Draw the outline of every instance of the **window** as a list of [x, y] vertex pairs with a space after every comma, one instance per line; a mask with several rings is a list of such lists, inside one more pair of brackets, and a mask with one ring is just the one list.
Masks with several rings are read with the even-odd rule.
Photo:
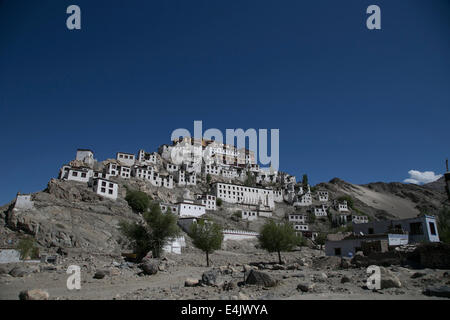
[[420, 222], [416, 222], [414, 223], [410, 223], [410, 234], [413, 235], [423, 235], [423, 230], [422, 223]]
[[109, 189], [109, 194], [113, 194], [113, 190], [111, 189]]
[[334, 254], [337, 256], [340, 256], [341, 254], [341, 248], [335, 248], [334, 250]]
[[102, 181], [102, 187], [105, 187], [106, 186], [106, 182]]
[[105, 188], [101, 188], [101, 192], [104, 193], [106, 192], [106, 189]]
[[429, 224], [431, 235], [435, 236], [436, 234], [436, 230], [434, 222], [429, 222]]
[[72, 172], [72, 176], [78, 176], [78, 172]]
[[368, 230], [368, 234], [374, 234], [374, 229], [373, 228], [369, 228]]

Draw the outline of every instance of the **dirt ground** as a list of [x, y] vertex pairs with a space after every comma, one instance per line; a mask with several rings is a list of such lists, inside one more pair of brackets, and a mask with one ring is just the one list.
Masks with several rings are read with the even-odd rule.
[[[365, 268], [353, 268], [343, 269], [336, 265], [336, 259], [322, 258], [319, 267], [315, 261], [324, 255], [322, 251], [304, 248], [298, 251], [283, 254], [284, 266], [294, 266], [289, 271], [277, 264], [277, 256], [258, 249], [251, 243], [239, 243], [229, 241], [225, 250], [217, 251], [211, 255], [212, 266], [206, 267], [205, 255], [193, 248], [186, 248], [182, 255], [169, 254], [163, 258], [160, 271], [153, 275], [139, 275], [140, 270], [135, 264], [124, 262], [122, 258], [114, 257], [86, 255], [64, 258], [60, 264], [55, 265], [39, 263], [19, 263], [0, 266], [3, 270], [0, 275], [0, 300], [18, 299], [21, 290], [40, 289], [47, 291], [53, 300], [75, 299], [102, 300], [117, 300], [212, 299], [224, 300], [249, 299], [256, 300], [263, 299], [366, 299], [375, 300], [408, 299], [446, 299], [426, 296], [422, 292], [429, 285], [448, 285], [450, 281], [447, 270], [422, 269], [416, 270], [397, 266], [386, 268], [402, 282], [400, 287], [372, 291], [365, 287], [368, 275]], [[241, 285], [244, 278], [244, 265], [250, 265], [279, 281], [275, 287], [268, 287], [253, 285]], [[203, 272], [216, 268], [219, 273], [219, 282], [233, 282], [232, 287], [226, 290], [221, 285], [186, 287], [184, 282], [188, 278], [201, 279]], [[66, 283], [69, 276], [66, 272], [67, 267], [72, 264], [81, 266], [81, 290], [68, 290]], [[8, 269], [18, 266], [25, 266], [29, 273], [21, 277], [14, 277], [8, 274]], [[107, 270], [111, 272], [102, 279], [95, 279], [94, 274], [99, 270]], [[300, 283], [307, 283], [312, 285], [310, 290], [303, 292], [297, 288]], [[346, 282], [341, 281], [344, 277], [348, 278]]]

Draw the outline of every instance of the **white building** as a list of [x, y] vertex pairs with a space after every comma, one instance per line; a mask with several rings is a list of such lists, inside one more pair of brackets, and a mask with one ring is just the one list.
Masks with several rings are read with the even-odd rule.
[[348, 211], [347, 201], [345, 200], [341, 202], [338, 202], [337, 205], [337, 210], [340, 212], [348, 212], [349, 210]]
[[115, 176], [119, 175], [119, 168], [118, 164], [117, 164], [113, 162], [109, 162], [105, 167], [105, 173], [110, 176]]
[[213, 175], [220, 175], [221, 173], [221, 168], [218, 166], [211, 164], [205, 164], [203, 168], [205, 176], [206, 175], [208, 174]]
[[119, 171], [119, 176], [123, 178], [127, 179], [131, 177], [131, 167], [124, 166], [120, 166]]
[[305, 224], [294, 224], [294, 229], [297, 231], [309, 231], [309, 226]]
[[76, 181], [86, 183], [88, 183], [93, 176], [94, 172], [92, 169], [83, 167], [73, 167], [66, 165], [61, 168], [59, 176], [59, 179], [72, 181]]
[[161, 158], [159, 154], [155, 152], [151, 153], [148, 153], [141, 149], [138, 153], [138, 157], [137, 161], [141, 166], [143, 165], [160, 164], [161, 162]]
[[368, 216], [362, 215], [353, 215], [355, 214], [351, 215], [352, 222], [355, 223], [368, 223], [369, 221], [369, 220]]
[[317, 217], [322, 217], [327, 216], [327, 210], [325, 205], [320, 206], [314, 207], [314, 215]]
[[163, 186], [163, 181], [162, 179], [156, 171], [154, 167], [150, 166], [146, 166], [142, 167], [135, 167], [132, 171], [132, 175], [137, 178], [149, 181], [152, 185], [158, 187]]
[[202, 195], [198, 194], [197, 196], [196, 194], [198, 202], [199, 201], [201, 201], [201, 204], [205, 206], [206, 210], [216, 210], [216, 197], [213, 195], [207, 195], [209, 194]]
[[161, 212], [164, 213], [166, 213], [170, 208], [170, 212], [176, 215], [178, 215], [179, 211], [178, 209], [179, 209], [178, 205], [174, 204], [160, 203]]
[[226, 202], [231, 203], [235, 203], [251, 205], [262, 205], [267, 207], [272, 211], [274, 207], [274, 197], [272, 189], [250, 187], [239, 185], [224, 183], [214, 183], [214, 189], [216, 197], [221, 199]]
[[182, 217], [198, 217], [203, 215], [206, 213], [206, 209], [205, 205], [195, 203], [194, 201], [186, 199], [182, 202], [177, 203], [179, 210], [179, 216]]
[[242, 209], [241, 214], [242, 219], [252, 221], [257, 219], [258, 217], [258, 212], [256, 211], [246, 209]]
[[297, 197], [297, 201], [295, 201], [293, 205], [297, 207], [298, 206], [303, 207], [312, 205], [312, 196], [310, 192], [307, 192]]
[[307, 215], [303, 214], [296, 213], [292, 213], [288, 215], [288, 221], [291, 222], [299, 224], [305, 224], [307, 221]]
[[176, 172], [180, 170], [180, 166], [175, 164], [167, 163], [166, 166], [166, 170], [171, 173]]
[[409, 240], [411, 243], [422, 242], [440, 242], [439, 237], [436, 219], [432, 216], [425, 215], [420, 217], [400, 220], [384, 220], [365, 223], [353, 223], [353, 230], [356, 235], [361, 233], [366, 235], [386, 233], [390, 233], [394, 230], [400, 230], [409, 233]]
[[93, 165], [95, 161], [94, 158], [94, 152], [88, 149], [77, 149], [76, 158], [76, 160], [81, 161], [90, 166], [92, 166]]
[[320, 202], [327, 202], [329, 198], [329, 194], [328, 191], [320, 190], [318, 192], [318, 198]]
[[116, 160], [125, 165], [130, 167], [134, 165], [135, 163], [135, 155], [130, 153], [118, 152], [116, 155]]
[[30, 210], [34, 208], [34, 204], [30, 194], [23, 194], [17, 193], [15, 202], [13, 210], [15, 211], [20, 210]]
[[112, 181], [100, 178], [97, 178], [93, 180], [93, 189], [98, 195], [115, 200], [117, 199], [118, 193], [118, 184]]

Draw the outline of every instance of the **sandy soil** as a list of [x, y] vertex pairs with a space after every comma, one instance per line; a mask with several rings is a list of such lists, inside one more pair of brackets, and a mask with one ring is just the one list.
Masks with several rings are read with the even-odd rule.
[[[307, 299], [442, 299], [423, 295], [424, 288], [430, 285], [442, 285], [450, 283], [450, 278], [444, 274], [445, 270], [413, 270], [397, 266], [387, 268], [399, 278], [402, 284], [401, 288], [392, 288], [375, 291], [368, 290], [365, 286], [367, 277], [366, 270], [362, 268], [341, 269], [331, 263], [317, 267], [314, 262], [318, 257], [323, 256], [323, 252], [306, 248], [299, 251], [283, 254], [286, 265], [297, 263], [303, 265], [294, 270], [270, 270], [277, 257], [248, 245], [229, 243], [226, 251], [218, 251], [211, 255], [212, 265], [209, 269], [205, 264], [205, 256], [195, 249], [187, 248], [182, 255], [167, 255], [163, 260], [164, 270], [150, 276], [137, 275], [141, 271], [136, 265], [123, 263], [116, 258], [84, 256], [64, 259], [61, 264], [56, 266], [56, 270], [47, 270], [51, 265], [35, 264], [35, 269], [41, 271], [31, 273], [23, 277], [13, 277], [7, 274], [0, 275], [0, 299], [17, 299], [21, 290], [42, 289], [47, 291], [52, 299], [93, 299], [97, 300], [112, 299], [140, 300], [145, 299], [157, 300], [166, 299]], [[266, 263], [263, 271], [279, 281], [277, 286], [269, 288], [252, 285], [238, 285], [244, 279], [243, 264], [256, 263]], [[200, 279], [203, 273], [213, 267], [222, 267], [226, 272], [220, 275], [220, 281], [234, 282], [232, 290], [225, 290], [220, 286], [208, 286], [184, 287], [186, 278]], [[79, 264], [82, 268], [82, 281], [80, 290], [68, 290], [66, 284], [68, 276], [66, 269], [71, 264]], [[95, 272], [101, 269], [115, 270], [117, 274], [109, 275], [102, 279], [93, 279]], [[298, 283], [314, 283], [314, 288], [305, 294], [297, 289]], [[410, 276], [419, 271], [423, 275], [414, 279]], [[340, 283], [344, 276], [349, 278], [350, 282]]]

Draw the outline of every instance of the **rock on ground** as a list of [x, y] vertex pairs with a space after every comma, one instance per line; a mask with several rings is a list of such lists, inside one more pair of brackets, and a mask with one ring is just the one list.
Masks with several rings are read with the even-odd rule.
[[267, 287], [273, 287], [277, 285], [277, 281], [268, 274], [260, 271], [253, 270], [252, 269], [245, 280], [246, 284], [261, 285]]
[[48, 292], [45, 291], [40, 289], [35, 289], [33, 290], [27, 290], [20, 292], [19, 297], [20, 300], [47, 300], [49, 299], [49, 295]]

